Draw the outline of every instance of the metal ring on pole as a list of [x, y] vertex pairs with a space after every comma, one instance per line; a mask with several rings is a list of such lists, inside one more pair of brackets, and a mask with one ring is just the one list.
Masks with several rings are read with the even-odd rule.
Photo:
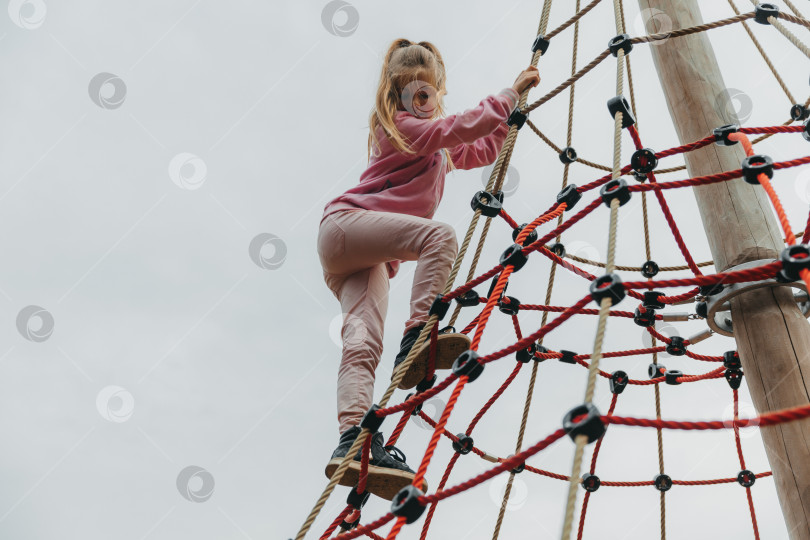
[[[805, 319], [810, 315], [810, 298], [805, 283], [801, 280], [788, 283], [781, 283], [772, 278], [764, 280], [731, 284], [726, 286], [724, 290], [718, 294], [707, 297], [707, 323], [712, 330], [724, 336], [733, 337], [733, 328], [730, 310], [730, 300], [744, 293], [763, 288], [787, 286], [794, 288], [794, 298]], [[748, 269], [772, 263], [774, 259], [763, 259], [737, 265], [726, 270], [728, 272]]]

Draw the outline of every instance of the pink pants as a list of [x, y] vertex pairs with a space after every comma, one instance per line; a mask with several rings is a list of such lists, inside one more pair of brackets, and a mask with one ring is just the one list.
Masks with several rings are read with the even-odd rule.
[[[338, 211], [326, 217], [320, 225], [318, 237], [318, 251], [326, 284], [340, 302], [344, 317], [342, 329], [343, 348], [337, 383], [337, 406], [340, 433], [359, 423], [372, 404], [376, 368], [380, 361], [383, 345], [383, 332], [388, 303], [389, 280], [385, 262], [395, 260], [417, 260], [410, 302], [410, 317], [405, 326], [405, 331], [428, 321], [427, 313], [436, 295], [443, 290], [458, 249], [455, 231], [450, 225], [432, 220], [404, 214], [357, 209]], [[391, 354], [392, 365], [395, 354]]]

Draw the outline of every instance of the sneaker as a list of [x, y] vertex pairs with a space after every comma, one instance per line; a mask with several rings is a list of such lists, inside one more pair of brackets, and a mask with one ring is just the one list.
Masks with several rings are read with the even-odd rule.
[[[437, 346], [435, 364], [435, 369], [451, 369], [457, 357], [470, 348], [471, 341], [468, 336], [458, 333], [440, 331], [437, 337]], [[424, 379], [427, 372], [427, 366], [430, 344], [430, 335], [418, 345], [418, 352], [398, 386], [401, 389], [409, 389], [414, 387]], [[401, 349], [395, 360], [394, 375], [398, 367], [408, 356], [425, 324], [407, 330], [401, 341]]]
[[[366, 487], [367, 491], [387, 500], [393, 500], [394, 496], [403, 488], [412, 483], [416, 473], [407, 466], [404, 454], [394, 446], [384, 447], [384, 438], [381, 432], [376, 432], [372, 437], [371, 450]], [[327, 477], [331, 478], [361, 431], [360, 426], [354, 426], [341, 434], [338, 446], [334, 451], [325, 471]], [[358, 483], [361, 465], [361, 452], [359, 450], [338, 484], [353, 487]], [[421, 491], [427, 492], [427, 482], [423, 480]]]

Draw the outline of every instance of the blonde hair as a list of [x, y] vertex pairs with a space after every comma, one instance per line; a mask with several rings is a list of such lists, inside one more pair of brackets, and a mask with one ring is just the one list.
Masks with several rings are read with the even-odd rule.
[[[374, 156], [379, 155], [379, 142], [376, 135], [376, 128], [380, 126], [393, 147], [402, 153], [415, 154], [406, 138], [396, 127], [394, 119], [397, 112], [407, 108], [402, 102], [403, 91], [411, 84], [417, 81], [424, 81], [436, 89], [437, 105], [430, 119], [444, 117], [443, 97], [446, 93], [446, 74], [444, 62], [438, 50], [431, 42], [423, 41], [418, 43], [402, 38], [393, 41], [385, 55], [375, 101], [369, 120], [368, 159], [374, 150]], [[451, 170], [455, 168], [448, 151], [442, 148]]]

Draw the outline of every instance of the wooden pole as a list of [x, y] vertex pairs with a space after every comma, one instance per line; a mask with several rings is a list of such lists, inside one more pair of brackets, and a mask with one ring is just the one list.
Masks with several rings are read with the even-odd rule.
[[[756, 290], [742, 295], [731, 303], [734, 333], [748, 386], [756, 409], [761, 413], [810, 403], [810, 326], [795, 304], [791, 290], [784, 288]], [[703, 32], [649, 44], [676, 131], [682, 144], [704, 138], [720, 125], [737, 122], [715, 97], [726, 90], [712, 46]], [[783, 247], [782, 235], [764, 190], [737, 179], [729, 182], [695, 187], [694, 191], [717, 271], [750, 261], [777, 258]], [[790, 538], [810, 540], [810, 420], [760, 429], [771, 467]], [[696, 0], [638, 0], [645, 19], [649, 19], [648, 32], [655, 33], [694, 26], [704, 23]], [[713, 145], [685, 154], [689, 176], [713, 174], [739, 168], [745, 154], [740, 144], [728, 147]]]

